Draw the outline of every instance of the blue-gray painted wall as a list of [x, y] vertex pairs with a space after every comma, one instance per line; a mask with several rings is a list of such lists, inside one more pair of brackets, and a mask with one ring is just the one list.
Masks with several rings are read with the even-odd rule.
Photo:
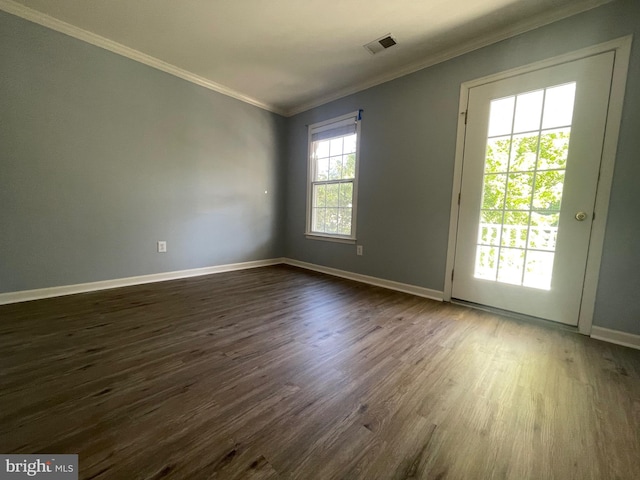
[[[287, 209], [285, 255], [290, 258], [443, 291], [444, 285], [457, 129], [460, 85], [464, 82], [631, 34], [635, 35], [618, 151], [594, 321], [599, 326], [640, 334], [640, 190], [640, 50], [640, 1], [621, 0], [459, 57], [302, 113], [288, 119]], [[305, 226], [307, 125], [358, 109], [364, 109], [362, 122], [357, 229], [358, 243], [363, 245], [364, 256], [356, 256], [356, 246], [308, 239], [303, 236]]]
[[[0, 11], [0, 293], [73, 284], [278, 257], [282, 254], [282, 191], [280, 174], [284, 157], [281, 151], [286, 120], [279, 116]], [[155, 253], [158, 239], [168, 241], [168, 253]]]

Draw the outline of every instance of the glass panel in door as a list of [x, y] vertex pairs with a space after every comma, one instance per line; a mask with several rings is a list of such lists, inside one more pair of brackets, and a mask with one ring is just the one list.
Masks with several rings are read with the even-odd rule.
[[560, 212], [570, 141], [576, 83], [572, 82], [491, 101], [483, 180], [483, 184], [474, 273], [475, 278], [540, 289], [550, 290], [551, 284]]

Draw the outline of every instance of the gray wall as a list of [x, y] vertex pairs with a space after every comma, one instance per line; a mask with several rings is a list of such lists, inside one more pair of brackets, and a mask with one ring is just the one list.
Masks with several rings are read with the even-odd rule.
[[[460, 86], [463, 82], [633, 33], [640, 39], [640, 1], [621, 0], [468, 54], [297, 115], [289, 119], [288, 134], [286, 257], [439, 290], [444, 289], [444, 284]], [[636, 44], [633, 49], [607, 231], [595, 316], [595, 325], [640, 334], [640, 303], [637, 296], [640, 291], [640, 195], [639, 183], [640, 175], [640, 50]], [[364, 246], [364, 256], [356, 257], [355, 246], [305, 239], [306, 159], [306, 125], [359, 109], [364, 109], [361, 131], [361, 163], [357, 222], [358, 242]]]
[[[276, 115], [197, 86], [125, 58], [7, 14], [0, 12], [0, 293], [270, 258], [281, 256], [282, 201], [280, 176], [285, 119]], [[156, 240], [168, 241], [167, 254], [156, 254]]]

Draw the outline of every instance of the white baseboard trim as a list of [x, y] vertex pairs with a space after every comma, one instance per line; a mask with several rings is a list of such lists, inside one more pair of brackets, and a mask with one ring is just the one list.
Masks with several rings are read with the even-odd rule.
[[633, 334], [601, 327], [593, 326], [591, 332], [591, 338], [608, 342], [640, 350], [640, 335]]
[[284, 259], [280, 258], [269, 259], [199, 268], [138, 276], [79, 284], [46, 288], [14, 292], [0, 293], [0, 305], [82, 293], [142, 284], [159, 282], [192, 277], [247, 269], [267, 266], [284, 263]]
[[[0, 293], [0, 305], [16, 303], [48, 298], [103, 290], [179, 279], [281, 264], [285, 264], [330, 275], [406, 293], [438, 301], [443, 301], [443, 292], [413, 285], [379, 278], [319, 265], [287, 258], [274, 258], [270, 259], [167, 272], [79, 284], [4, 293]], [[616, 344], [640, 350], [640, 335], [637, 335], [601, 327], [593, 326], [591, 332], [591, 338]]]
[[443, 301], [443, 292], [413, 285], [393, 281], [346, 271], [333, 268], [286, 258], [284, 258], [283, 263], [294, 266], [351, 280], [402, 292], [438, 301]]

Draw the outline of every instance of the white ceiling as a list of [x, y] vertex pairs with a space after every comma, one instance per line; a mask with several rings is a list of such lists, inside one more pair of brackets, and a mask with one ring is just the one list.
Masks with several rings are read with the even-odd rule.
[[[0, 8], [126, 55], [213, 89], [282, 114], [290, 115], [312, 107], [550, 22], [611, 1], [606, 0], [195, 0], [0, 0]], [[374, 56], [364, 50], [363, 45], [388, 33], [394, 36], [399, 44]]]

